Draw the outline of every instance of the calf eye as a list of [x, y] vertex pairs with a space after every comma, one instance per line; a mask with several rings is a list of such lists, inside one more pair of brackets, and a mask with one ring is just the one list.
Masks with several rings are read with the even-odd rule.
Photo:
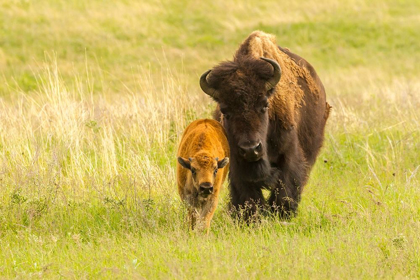
[[216, 175], [218, 171], [218, 169], [215, 169], [214, 171], [214, 175]]
[[196, 174], [196, 170], [195, 169], [191, 169], [192, 175], [195, 176]]

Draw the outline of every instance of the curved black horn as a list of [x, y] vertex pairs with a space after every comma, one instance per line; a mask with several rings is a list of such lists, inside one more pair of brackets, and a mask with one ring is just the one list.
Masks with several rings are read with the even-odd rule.
[[269, 63], [273, 66], [274, 70], [273, 77], [268, 80], [266, 84], [267, 91], [275, 87], [278, 82], [280, 81], [281, 75], [281, 68], [279, 64], [275, 61], [274, 60], [262, 57], [261, 58], [261, 59]]
[[200, 86], [203, 91], [210, 96], [214, 98], [216, 98], [216, 89], [213, 88], [208, 84], [207, 79], [208, 74], [212, 71], [210, 70], [209, 70], [202, 74], [202, 75], [200, 78]]

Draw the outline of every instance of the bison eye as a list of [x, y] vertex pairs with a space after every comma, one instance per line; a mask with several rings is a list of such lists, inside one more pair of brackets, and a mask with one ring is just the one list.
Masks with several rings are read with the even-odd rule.
[[193, 176], [197, 175], [196, 174], [196, 170], [192, 168], [191, 171]]
[[263, 113], [267, 112], [268, 108], [268, 104], [267, 106], [264, 106], [261, 110], [262, 114]]
[[214, 172], [215, 177], [218, 171], [218, 169], [215, 169]]
[[228, 110], [227, 108], [220, 108], [220, 111], [223, 115], [225, 119], [229, 119], [231, 116], [231, 115]]

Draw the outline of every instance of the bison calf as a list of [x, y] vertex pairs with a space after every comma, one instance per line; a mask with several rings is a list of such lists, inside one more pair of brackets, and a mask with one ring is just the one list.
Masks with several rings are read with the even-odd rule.
[[193, 121], [185, 130], [178, 150], [177, 179], [178, 189], [181, 199], [187, 204], [188, 210], [188, 218], [191, 229], [194, 229], [197, 222], [197, 227], [205, 229], [208, 235], [211, 220], [217, 206], [219, 193], [228, 171], [229, 155], [229, 146], [224, 129], [220, 123], [214, 120], [206, 119]]

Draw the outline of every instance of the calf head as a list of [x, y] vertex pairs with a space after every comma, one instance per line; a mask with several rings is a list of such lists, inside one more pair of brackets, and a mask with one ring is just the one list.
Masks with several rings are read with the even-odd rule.
[[[200, 77], [200, 85], [203, 91], [210, 96], [218, 103], [222, 116], [222, 123], [226, 130], [232, 157], [244, 163], [264, 163], [263, 165], [267, 166], [266, 141], [269, 123], [269, 117], [268, 113], [269, 105], [268, 101], [281, 77], [281, 70], [279, 65], [276, 61], [262, 57], [261, 59], [253, 59], [249, 58], [241, 61], [229, 61], [221, 64], [213, 69], [206, 72]], [[267, 175], [261, 174], [261, 178]], [[256, 166], [259, 164], [250, 164]]]
[[189, 158], [178, 157], [178, 161], [182, 167], [189, 169], [191, 172], [193, 185], [198, 194], [203, 197], [207, 197], [215, 192], [214, 185], [216, 176], [219, 169], [225, 167], [229, 162], [228, 156], [220, 160], [217, 158], [212, 157], [209, 153], [204, 152], [200, 152]]

